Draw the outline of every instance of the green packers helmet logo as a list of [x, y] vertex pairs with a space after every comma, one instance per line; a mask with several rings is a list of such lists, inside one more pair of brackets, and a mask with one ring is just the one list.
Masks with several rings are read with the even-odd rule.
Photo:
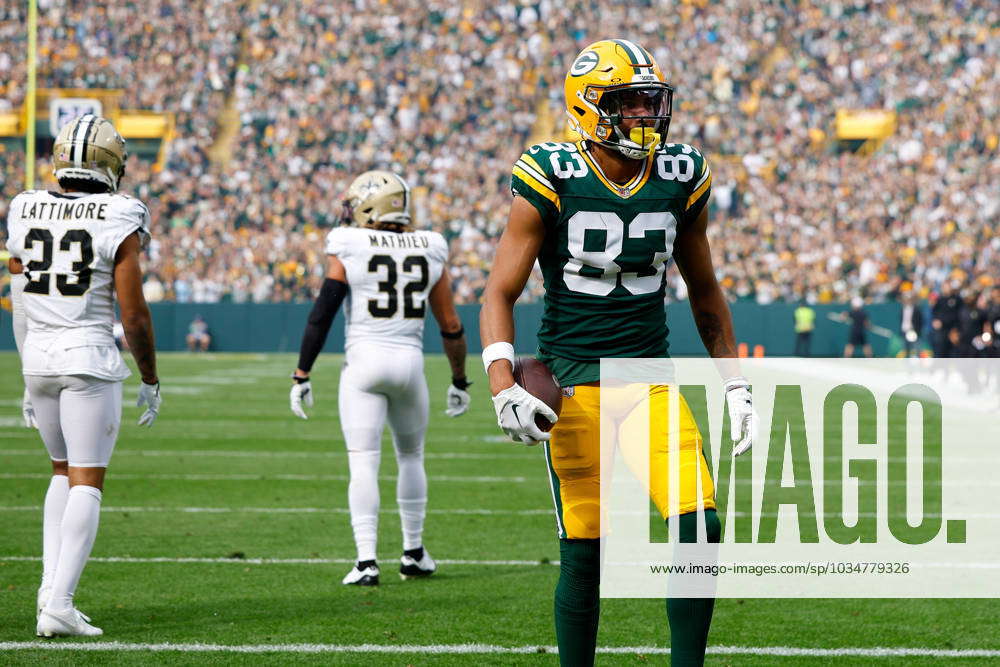
[[570, 75], [575, 77], [584, 75], [595, 69], [599, 61], [599, 55], [592, 51], [586, 51], [579, 56], [570, 69]]

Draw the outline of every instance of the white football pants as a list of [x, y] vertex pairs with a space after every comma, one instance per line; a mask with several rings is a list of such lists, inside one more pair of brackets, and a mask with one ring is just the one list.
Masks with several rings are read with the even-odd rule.
[[122, 401], [122, 382], [105, 380], [83, 375], [64, 375], [60, 376], [25, 376], [25, 382], [31, 396], [40, 433], [50, 457], [53, 461], [67, 461], [70, 467], [107, 467], [114, 449], [120, 425]]
[[398, 466], [397, 499], [402, 523], [404, 550], [421, 546], [427, 498], [426, 476], [423, 463], [423, 448], [429, 408], [428, 390], [423, 373], [423, 354], [419, 348], [354, 342], [347, 353], [339, 387], [339, 410], [342, 429], [348, 452], [350, 472], [349, 505], [359, 561], [375, 560], [380, 499], [378, 481], [382, 433], [387, 418], [392, 434]]

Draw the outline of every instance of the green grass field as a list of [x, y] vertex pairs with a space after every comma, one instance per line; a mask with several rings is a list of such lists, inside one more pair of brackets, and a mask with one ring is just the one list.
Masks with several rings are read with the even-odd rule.
[[[122, 431], [106, 482], [100, 532], [75, 600], [106, 632], [101, 641], [127, 644], [96, 651], [68, 648], [90, 640], [37, 640], [34, 636], [34, 602], [39, 573], [41, 506], [50, 470], [38, 433], [20, 427], [21, 386], [17, 355], [3, 352], [0, 356], [0, 624], [0, 661], [4, 664], [208, 663], [243, 664], [252, 659], [283, 663], [423, 665], [458, 664], [556, 664], [551, 612], [558, 548], [542, 451], [502, 441], [482, 377], [472, 388], [474, 408], [459, 420], [443, 417], [447, 364], [441, 356], [427, 359], [433, 409], [426, 447], [430, 502], [424, 542], [441, 566], [437, 575], [426, 581], [400, 581], [395, 574], [401, 547], [394, 489], [395, 463], [388, 437], [384, 440], [379, 554], [383, 583], [376, 591], [339, 585], [355, 556], [347, 509], [347, 461], [336, 413], [339, 357], [322, 357], [313, 373], [317, 402], [307, 423], [292, 417], [287, 402], [292, 355], [162, 355], [159, 363], [165, 404], [152, 431], [136, 427], [136, 377], [127, 382]], [[927, 664], [943, 660], [931, 650], [1000, 649], [1000, 603], [990, 600], [748, 600], [718, 600], [709, 645], [732, 648], [710, 654], [709, 664]], [[600, 647], [646, 647], [645, 651], [601, 654], [600, 664], [665, 664], [670, 640], [662, 602], [648, 600], [603, 600]], [[780, 657], [774, 647], [813, 649], [900, 647], [922, 650], [909, 657], [806, 655]], [[252, 647], [261, 654], [195, 651], [191, 643]], [[998, 657], [948, 657], [948, 664], [1000, 664]], [[472, 653], [467, 644], [499, 646], [521, 653]], [[128, 645], [171, 644], [174, 649], [153, 654]], [[476, 358], [468, 366], [478, 378]]]

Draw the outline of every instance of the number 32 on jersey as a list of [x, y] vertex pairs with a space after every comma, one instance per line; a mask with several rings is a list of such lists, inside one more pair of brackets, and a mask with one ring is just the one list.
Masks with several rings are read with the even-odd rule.
[[[570, 257], [563, 268], [563, 277], [567, 288], [573, 291], [596, 296], [607, 296], [615, 289], [619, 282], [630, 294], [637, 295], [656, 292], [661, 286], [666, 263], [671, 256], [677, 225], [675, 217], [669, 212], [646, 212], [638, 214], [628, 225], [627, 239], [645, 239], [650, 232], [659, 231], [665, 232], [663, 247], [654, 247], [650, 264], [645, 270], [634, 272], [622, 272], [622, 267], [617, 261], [621, 255], [626, 241], [625, 224], [615, 212], [578, 211], [567, 222], [567, 238]], [[605, 239], [604, 248], [599, 250], [587, 249], [587, 231], [603, 233]]]

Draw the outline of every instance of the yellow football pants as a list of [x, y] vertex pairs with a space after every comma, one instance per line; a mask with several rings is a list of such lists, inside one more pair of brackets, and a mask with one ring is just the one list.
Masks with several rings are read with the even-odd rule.
[[[649, 494], [663, 517], [705, 509], [715, 508], [714, 487], [702, 449], [702, 439], [693, 416], [683, 397], [679, 395], [679, 497], [674, 500], [674, 512], [670, 511], [668, 499], [669, 483], [670, 419], [669, 414], [670, 386], [634, 384], [618, 388], [605, 388], [604, 420], [601, 419], [601, 387], [588, 385], [574, 386], [571, 397], [564, 395], [560, 417], [552, 431], [552, 438], [546, 445], [546, 454], [560, 537], [572, 539], [595, 539], [601, 537], [601, 464], [602, 428], [606, 447], [618, 444], [628, 467], [637, 473], [642, 469], [640, 456], [649, 455]], [[612, 456], [605, 456], [605, 466], [612, 460]], [[648, 428], [648, 440], [643, 430]]]

